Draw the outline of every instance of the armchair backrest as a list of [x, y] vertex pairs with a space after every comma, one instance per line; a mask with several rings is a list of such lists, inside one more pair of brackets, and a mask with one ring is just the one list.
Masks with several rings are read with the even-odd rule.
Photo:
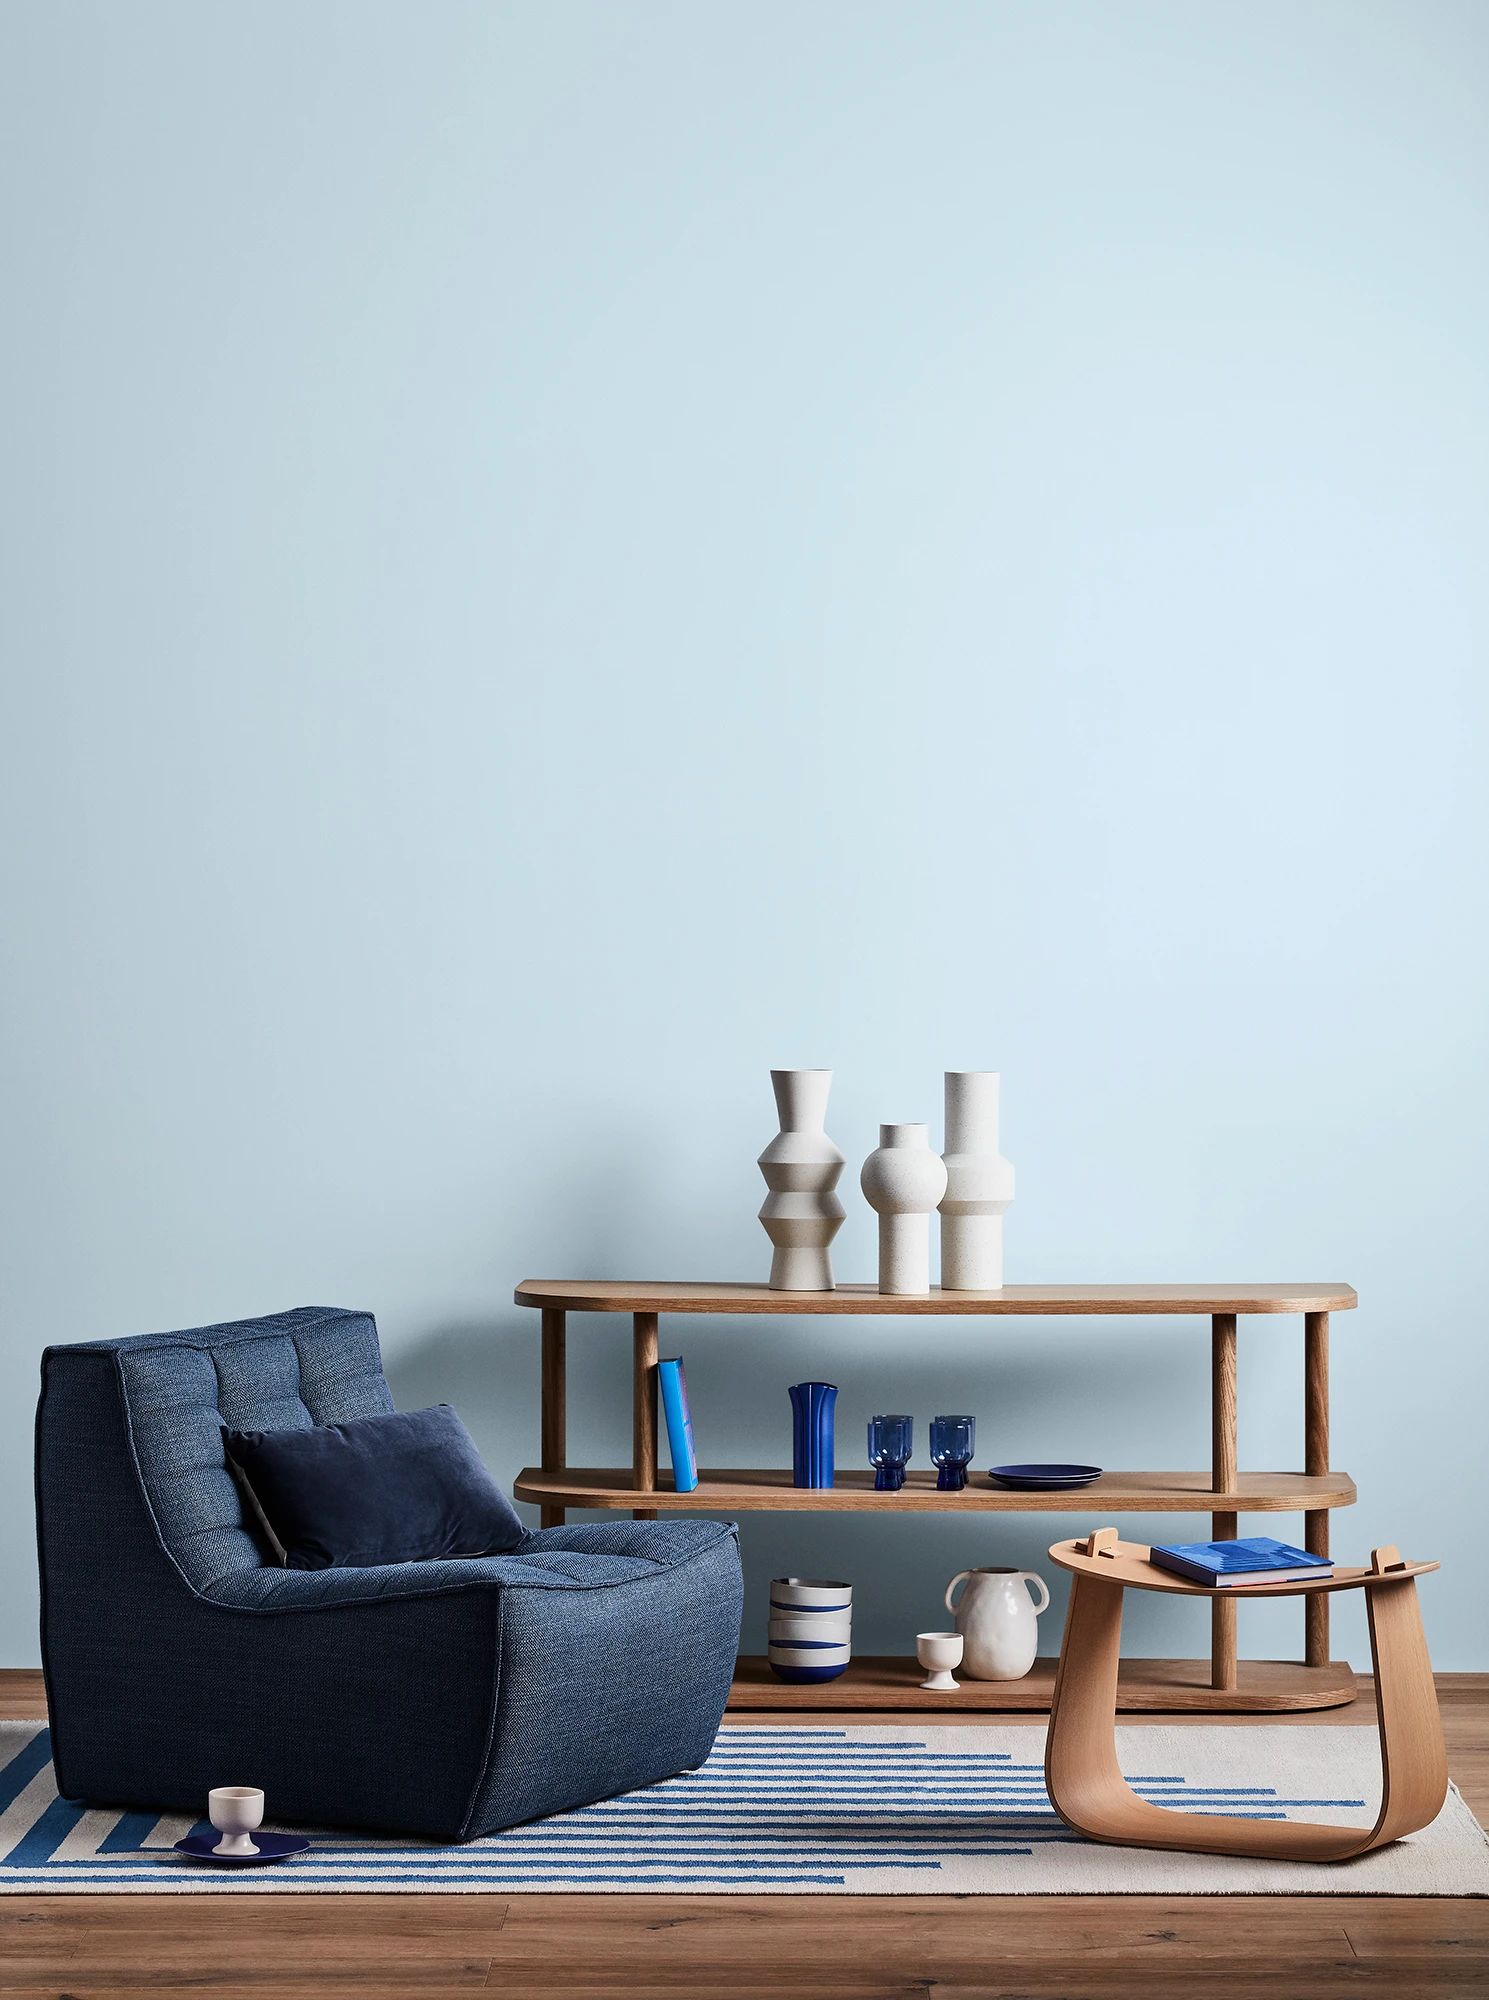
[[[38, 1492], [66, 1487], [75, 1505], [66, 1510], [76, 1526], [92, 1511], [101, 1528], [124, 1496], [115, 1491], [122, 1467], [131, 1466], [167, 1552], [193, 1589], [204, 1592], [230, 1571], [261, 1567], [264, 1555], [246, 1525], [238, 1489], [225, 1463], [220, 1430], [305, 1428], [390, 1412], [394, 1404], [383, 1373], [374, 1318], [366, 1313], [307, 1307], [272, 1316], [185, 1331], [48, 1348], [43, 1358], [43, 1390], [37, 1430]], [[48, 1564], [48, 1509], [42, 1508], [43, 1566]]]

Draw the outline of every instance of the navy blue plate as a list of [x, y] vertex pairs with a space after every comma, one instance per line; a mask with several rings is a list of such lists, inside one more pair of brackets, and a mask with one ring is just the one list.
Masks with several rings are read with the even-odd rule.
[[272, 1833], [259, 1830], [250, 1836], [260, 1851], [257, 1855], [222, 1855], [214, 1851], [222, 1835], [216, 1832], [204, 1836], [194, 1835], [175, 1843], [175, 1850], [194, 1860], [203, 1860], [229, 1866], [258, 1865], [282, 1859], [310, 1848], [310, 1841], [302, 1836]]
[[1070, 1464], [1023, 1464], [989, 1468], [988, 1477], [998, 1484], [1007, 1487], [1026, 1490], [1061, 1490], [1087, 1486], [1102, 1475], [1102, 1468], [1088, 1465]]

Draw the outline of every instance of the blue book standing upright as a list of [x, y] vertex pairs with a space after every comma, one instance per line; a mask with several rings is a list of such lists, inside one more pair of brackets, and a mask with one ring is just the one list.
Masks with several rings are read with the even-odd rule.
[[686, 1383], [681, 1358], [669, 1358], [658, 1361], [659, 1384], [668, 1435], [676, 1492], [691, 1492], [699, 1484]]

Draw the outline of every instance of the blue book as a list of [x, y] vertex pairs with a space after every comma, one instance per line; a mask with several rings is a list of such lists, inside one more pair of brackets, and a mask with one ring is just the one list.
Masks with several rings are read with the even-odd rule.
[[1234, 1587], [1298, 1579], [1300, 1573], [1319, 1580], [1333, 1575], [1332, 1561], [1267, 1537], [1151, 1547], [1150, 1561], [1190, 1581], [1216, 1588]]
[[676, 1492], [691, 1492], [699, 1484], [686, 1383], [681, 1358], [669, 1358], [658, 1361], [660, 1393], [664, 1411]]

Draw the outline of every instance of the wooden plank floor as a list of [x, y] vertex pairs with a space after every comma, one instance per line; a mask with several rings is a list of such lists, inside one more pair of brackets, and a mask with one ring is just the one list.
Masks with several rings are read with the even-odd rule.
[[[9, 2000], [129, 2000], [193, 1989], [223, 2000], [313, 2000], [353, 1994], [375, 2000], [487, 1991], [539, 2000], [741, 2000], [761, 1994], [777, 2000], [1165, 2000], [1330, 2000], [1346, 1995], [1482, 2000], [1489, 1994], [1489, 1899], [1070, 1897], [696, 1897], [568, 1895], [495, 1897], [0, 1897], [0, 1992]], [[1489, 1816], [1489, 1675], [1447, 1675], [1438, 1677], [1453, 1778], [1481, 1820]], [[0, 1716], [43, 1715], [39, 1674], [0, 1673]], [[1374, 1719], [1368, 1681], [1355, 1705], [1310, 1716], [1260, 1718], [1284, 1726], [1353, 1726]], [[1131, 1716], [1123, 1722], [1207, 1726], [1219, 1717]], [[814, 1717], [777, 1711], [741, 1719], [798, 1726]], [[906, 1722], [905, 1716], [853, 1716], [853, 1722]]]

